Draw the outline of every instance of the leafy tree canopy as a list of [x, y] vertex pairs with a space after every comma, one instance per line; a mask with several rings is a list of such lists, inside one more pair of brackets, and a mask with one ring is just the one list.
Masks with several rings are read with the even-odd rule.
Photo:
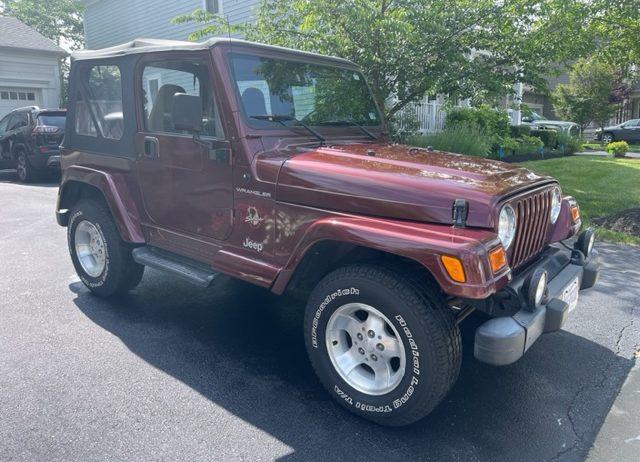
[[0, 14], [15, 17], [36, 30], [59, 45], [64, 45], [72, 49], [81, 48], [84, 43], [84, 34], [82, 18], [83, 7], [80, 1], [76, 0], [0, 0]]
[[348, 58], [362, 67], [378, 101], [387, 103], [387, 116], [392, 116], [410, 102], [428, 94], [445, 93], [452, 97], [471, 98], [477, 101], [488, 101], [511, 92], [512, 84], [519, 81], [543, 88], [550, 68], [559, 63], [567, 62], [584, 53], [591, 44], [586, 34], [591, 9], [587, 2], [578, 0], [394, 0], [262, 0], [255, 24], [229, 25], [223, 17], [211, 15], [201, 10], [175, 18], [174, 23], [194, 22], [202, 23], [203, 27], [190, 36], [191, 41], [209, 36], [242, 33], [247, 39]]
[[588, 59], [581, 59], [576, 62], [569, 73], [569, 84], [559, 84], [553, 92], [554, 109], [562, 117], [575, 121], [584, 128], [591, 122], [597, 123], [599, 127], [604, 127], [615, 112], [621, 99], [620, 87], [625, 85], [622, 82], [622, 74], [611, 65], [593, 58]]

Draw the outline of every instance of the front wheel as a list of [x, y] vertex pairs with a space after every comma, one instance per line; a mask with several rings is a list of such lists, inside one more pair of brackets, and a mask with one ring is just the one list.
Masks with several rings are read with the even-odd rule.
[[336, 270], [324, 278], [312, 292], [305, 313], [305, 340], [310, 360], [321, 382], [337, 402], [358, 415], [384, 425], [397, 426], [409, 424], [426, 416], [442, 400], [457, 378], [460, 369], [461, 353], [460, 333], [439, 290], [427, 279], [413, 282], [405, 275], [372, 265], [353, 265]]
[[137, 286], [143, 276], [144, 266], [137, 263], [133, 260], [131, 249], [121, 238], [109, 211], [101, 202], [90, 200], [80, 200], [72, 209], [68, 226], [68, 244], [73, 264], [81, 281], [95, 294], [104, 297], [121, 294]]

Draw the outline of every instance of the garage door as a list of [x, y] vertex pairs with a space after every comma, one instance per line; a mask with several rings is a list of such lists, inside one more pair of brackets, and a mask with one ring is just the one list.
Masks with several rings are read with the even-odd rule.
[[0, 87], [0, 118], [8, 113], [15, 108], [27, 106], [39, 106], [40, 98], [40, 90], [33, 88]]

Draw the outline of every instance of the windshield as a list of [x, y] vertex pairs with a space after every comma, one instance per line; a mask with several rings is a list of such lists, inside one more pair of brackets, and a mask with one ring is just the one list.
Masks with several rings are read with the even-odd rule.
[[328, 125], [349, 122], [366, 126], [380, 126], [381, 119], [369, 89], [362, 74], [353, 70], [329, 66], [298, 62], [240, 54], [235, 54], [230, 58], [236, 87], [244, 114], [249, 124], [255, 127], [270, 128], [279, 125], [278, 120], [269, 120], [269, 116], [277, 116], [282, 120], [287, 119], [304, 123], [308, 125]]
[[541, 121], [548, 120], [543, 116], [534, 111], [532, 111], [532, 120], [536, 121], [540, 120]]
[[39, 114], [37, 118], [38, 122], [38, 125], [47, 126], [52, 126], [60, 128], [64, 128], [65, 124], [65, 114], [60, 114], [53, 113], [49, 114]]

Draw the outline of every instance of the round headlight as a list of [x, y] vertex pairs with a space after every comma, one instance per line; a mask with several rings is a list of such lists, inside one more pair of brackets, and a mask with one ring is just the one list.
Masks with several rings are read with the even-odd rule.
[[514, 209], [511, 206], [507, 204], [501, 210], [499, 217], [498, 235], [505, 250], [509, 248], [515, 236], [516, 230], [516, 217]]
[[557, 220], [561, 210], [561, 204], [562, 200], [561, 196], [561, 192], [559, 187], [555, 187], [552, 192], [552, 199], [550, 213], [550, 220], [553, 225]]

